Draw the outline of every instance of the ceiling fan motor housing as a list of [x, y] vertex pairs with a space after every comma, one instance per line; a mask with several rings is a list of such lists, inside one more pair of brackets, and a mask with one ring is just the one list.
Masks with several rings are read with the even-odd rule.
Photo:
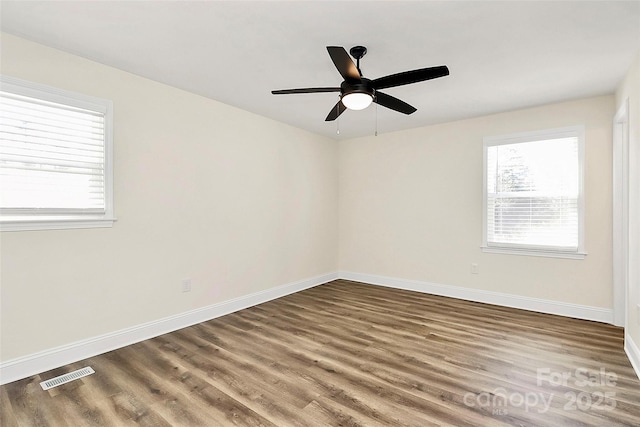
[[347, 81], [342, 81], [340, 90], [342, 95], [353, 93], [364, 93], [369, 94], [373, 99], [375, 91], [371, 84], [371, 80], [366, 78], [362, 78], [360, 82], [351, 83]]

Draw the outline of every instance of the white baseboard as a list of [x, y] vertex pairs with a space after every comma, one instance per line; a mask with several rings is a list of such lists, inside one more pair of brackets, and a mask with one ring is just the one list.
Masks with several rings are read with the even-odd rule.
[[351, 280], [365, 283], [437, 295], [472, 301], [497, 305], [533, 311], [607, 323], [613, 323], [613, 310], [595, 307], [529, 297], [461, 287], [410, 280], [374, 275], [341, 271], [338, 276], [342, 279]]
[[640, 380], [640, 349], [630, 336], [625, 330], [624, 348], [628, 358], [635, 372]]
[[338, 278], [338, 273], [334, 272], [292, 283], [287, 284], [190, 311], [99, 336], [83, 340], [15, 359], [0, 363], [0, 384], [5, 384], [110, 351], [215, 318], [262, 303], [329, 282]]

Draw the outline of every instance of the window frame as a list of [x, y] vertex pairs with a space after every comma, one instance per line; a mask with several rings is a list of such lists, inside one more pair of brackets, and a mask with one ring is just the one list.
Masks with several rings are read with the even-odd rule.
[[112, 227], [115, 220], [113, 201], [113, 101], [65, 90], [4, 75], [0, 75], [0, 89], [5, 92], [98, 112], [104, 114], [104, 199], [105, 207], [104, 212], [92, 212], [80, 213], [74, 210], [34, 209], [9, 210], [10, 214], [0, 212], [0, 231], [22, 231]]
[[[482, 241], [481, 248], [483, 252], [492, 253], [575, 259], [584, 259], [587, 254], [585, 247], [585, 214], [584, 203], [585, 135], [585, 125], [575, 125], [566, 127], [486, 137], [483, 138], [483, 172], [482, 183], [483, 187], [482, 200]], [[569, 250], [556, 249], [550, 246], [541, 246], [521, 244], [496, 243], [488, 244], [488, 175], [487, 164], [488, 148], [493, 146], [514, 144], [570, 137], [578, 137], [578, 198], [577, 202], [578, 212], [578, 245], [577, 250]]]

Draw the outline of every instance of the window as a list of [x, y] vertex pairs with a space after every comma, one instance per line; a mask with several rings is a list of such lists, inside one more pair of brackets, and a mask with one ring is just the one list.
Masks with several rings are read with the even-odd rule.
[[483, 251], [494, 252], [584, 259], [583, 177], [584, 149], [584, 127], [574, 127], [511, 135], [484, 138], [484, 162]]
[[0, 231], [75, 228], [110, 227], [113, 223], [111, 156], [112, 158], [112, 102], [77, 94], [2, 76], [0, 83]]

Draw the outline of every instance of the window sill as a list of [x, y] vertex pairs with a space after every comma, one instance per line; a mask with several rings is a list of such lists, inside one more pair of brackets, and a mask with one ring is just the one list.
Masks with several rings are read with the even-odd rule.
[[46, 216], [36, 218], [32, 217], [24, 218], [26, 217], [5, 216], [0, 219], [0, 231], [26, 231], [49, 230], [74, 229], [105, 228], [110, 228], [116, 220], [116, 218], [100, 216], [96, 217], [84, 216]]
[[484, 253], [494, 253], [514, 255], [558, 258], [573, 259], [584, 259], [588, 253], [580, 252], [582, 253], [574, 252], [568, 252], [545, 250], [521, 249], [492, 247], [482, 246], [481, 248]]

